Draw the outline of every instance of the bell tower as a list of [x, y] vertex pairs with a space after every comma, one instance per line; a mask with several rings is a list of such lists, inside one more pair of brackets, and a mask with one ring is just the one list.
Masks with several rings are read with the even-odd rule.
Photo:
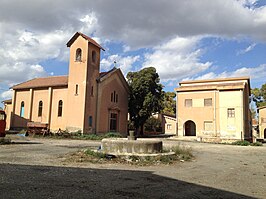
[[94, 133], [95, 128], [96, 110], [96, 90], [97, 85], [96, 80], [99, 76], [100, 64], [100, 51], [104, 49], [95, 41], [89, 37], [79, 32], [77, 32], [69, 41], [66, 47], [70, 47], [70, 51], [68, 85], [68, 107], [72, 107], [67, 111], [67, 129], [70, 131], [75, 131], [80, 130], [84, 133]]

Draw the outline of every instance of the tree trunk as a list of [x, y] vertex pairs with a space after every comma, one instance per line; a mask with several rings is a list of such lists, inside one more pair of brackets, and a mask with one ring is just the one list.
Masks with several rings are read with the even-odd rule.
[[144, 125], [141, 125], [140, 135], [144, 135]]

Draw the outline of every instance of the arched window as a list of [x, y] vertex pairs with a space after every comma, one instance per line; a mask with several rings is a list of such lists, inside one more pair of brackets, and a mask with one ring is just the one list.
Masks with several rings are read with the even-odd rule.
[[58, 117], [62, 117], [63, 101], [61, 100], [59, 100], [58, 107]]
[[38, 117], [41, 117], [42, 116], [43, 102], [41, 101], [39, 101], [38, 113]]
[[81, 61], [82, 55], [82, 51], [79, 47], [76, 51], [76, 61], [82, 62]]
[[96, 58], [96, 52], [94, 51], [92, 51], [92, 62], [95, 63], [96, 61], [97, 56]]
[[75, 91], [75, 95], [78, 95], [78, 84], [76, 84]]
[[115, 91], [111, 93], [111, 102], [115, 102], [118, 103], [118, 93], [117, 95], [116, 91]]
[[20, 113], [20, 117], [24, 117], [24, 101], [22, 101], [21, 104]]

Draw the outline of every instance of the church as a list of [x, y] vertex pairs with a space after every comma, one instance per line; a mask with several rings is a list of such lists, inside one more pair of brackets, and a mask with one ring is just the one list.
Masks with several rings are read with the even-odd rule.
[[55, 132], [60, 129], [72, 132], [80, 131], [83, 133], [97, 133], [118, 132], [124, 135], [127, 135], [127, 123], [129, 87], [120, 69], [116, 68], [106, 72], [100, 72], [100, 57], [101, 51], [105, 49], [94, 40], [78, 31], [66, 44], [70, 48], [69, 67], [69, 72], [68, 76], [53, 76], [41, 78], [36, 78], [13, 86], [13, 99], [4, 101], [7, 114], [7, 126], [11, 129], [25, 129], [28, 122], [35, 122], [47, 124], [50, 131]]

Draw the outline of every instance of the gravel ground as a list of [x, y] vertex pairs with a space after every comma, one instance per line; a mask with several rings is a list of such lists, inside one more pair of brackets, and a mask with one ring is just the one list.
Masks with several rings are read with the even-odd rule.
[[193, 161], [183, 163], [179, 162], [173, 165], [168, 165], [148, 166], [144, 167], [121, 164], [96, 164], [80, 162], [74, 163], [64, 161], [67, 154], [90, 147], [99, 147], [100, 141], [68, 140], [26, 138], [16, 136], [11, 136], [13, 144], [7, 145], [0, 145], [0, 198], [111, 198], [266, 198], [266, 146], [260, 147], [246, 147], [226, 145], [189, 142], [185, 142], [174, 140], [163, 139], [164, 147], [170, 147], [179, 144], [192, 147], [195, 157]]

